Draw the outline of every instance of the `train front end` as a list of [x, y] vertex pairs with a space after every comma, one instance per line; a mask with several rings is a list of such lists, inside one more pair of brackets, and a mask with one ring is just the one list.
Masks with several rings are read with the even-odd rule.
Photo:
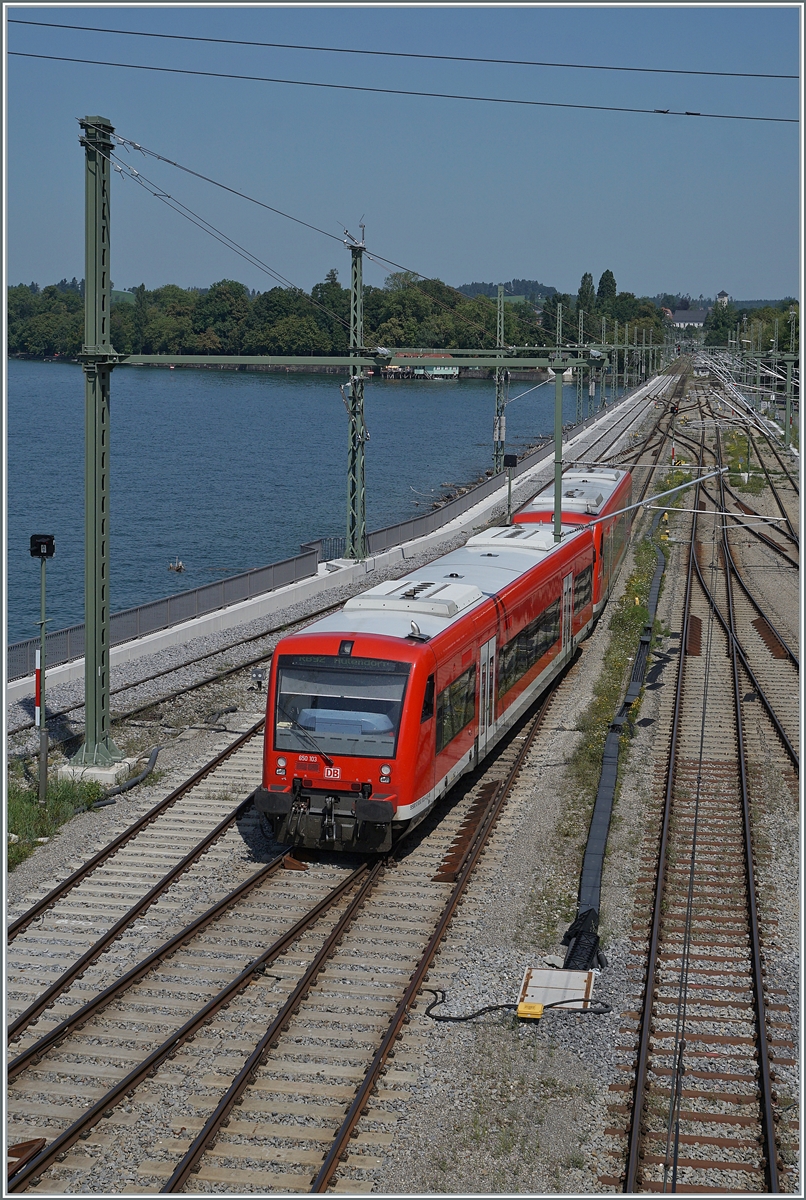
[[415, 812], [418, 785], [429, 791], [428, 780], [417, 781], [418, 742], [422, 707], [432, 669], [432, 651], [415, 641], [359, 634], [303, 633], [281, 640], [273, 657], [268, 691], [262, 786], [256, 794], [256, 807], [271, 824], [275, 840], [297, 847], [359, 853], [387, 851], [412, 822], [400, 816]]

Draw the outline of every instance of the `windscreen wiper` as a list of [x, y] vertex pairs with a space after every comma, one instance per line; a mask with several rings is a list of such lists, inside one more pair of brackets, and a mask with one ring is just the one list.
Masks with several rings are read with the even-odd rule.
[[277, 706], [280, 711], [314, 748], [321, 755], [327, 766], [334, 767], [334, 760], [322, 750], [309, 731], [299, 724], [284, 708], [279, 702]]

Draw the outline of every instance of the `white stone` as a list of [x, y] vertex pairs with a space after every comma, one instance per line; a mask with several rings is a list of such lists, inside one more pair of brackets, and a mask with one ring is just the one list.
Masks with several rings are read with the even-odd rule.
[[127, 778], [136, 762], [137, 758], [128, 758], [108, 766], [82, 765], [67, 764], [58, 768], [58, 778], [89, 782], [98, 782], [106, 786], [113, 786]]

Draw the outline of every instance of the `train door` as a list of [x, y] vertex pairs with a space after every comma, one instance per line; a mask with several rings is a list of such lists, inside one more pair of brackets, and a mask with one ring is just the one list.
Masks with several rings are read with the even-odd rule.
[[613, 521], [609, 522], [602, 539], [603, 549], [602, 599], [605, 599], [609, 589], [613, 563]]
[[573, 573], [570, 573], [563, 578], [562, 609], [562, 651], [566, 652], [572, 641], [573, 584]]
[[495, 682], [496, 638], [494, 637], [481, 647], [479, 663], [479, 700], [478, 723], [478, 752], [479, 760], [483, 757], [490, 741], [495, 721]]

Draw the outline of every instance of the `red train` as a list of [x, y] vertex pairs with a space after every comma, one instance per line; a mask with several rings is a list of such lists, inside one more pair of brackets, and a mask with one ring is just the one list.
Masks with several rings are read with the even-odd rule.
[[347, 601], [342, 610], [281, 641], [274, 652], [268, 690], [262, 788], [256, 793], [256, 808], [270, 820], [277, 840], [302, 847], [382, 853], [424, 817], [440, 795], [484, 757], [564, 666], [603, 608], [629, 537], [631, 513], [619, 512], [631, 503], [631, 475], [621, 471], [593, 468], [566, 472], [563, 478], [563, 540], [553, 541], [553, 483], [515, 516], [513, 525], [487, 529], [410, 577], [384, 582]]

